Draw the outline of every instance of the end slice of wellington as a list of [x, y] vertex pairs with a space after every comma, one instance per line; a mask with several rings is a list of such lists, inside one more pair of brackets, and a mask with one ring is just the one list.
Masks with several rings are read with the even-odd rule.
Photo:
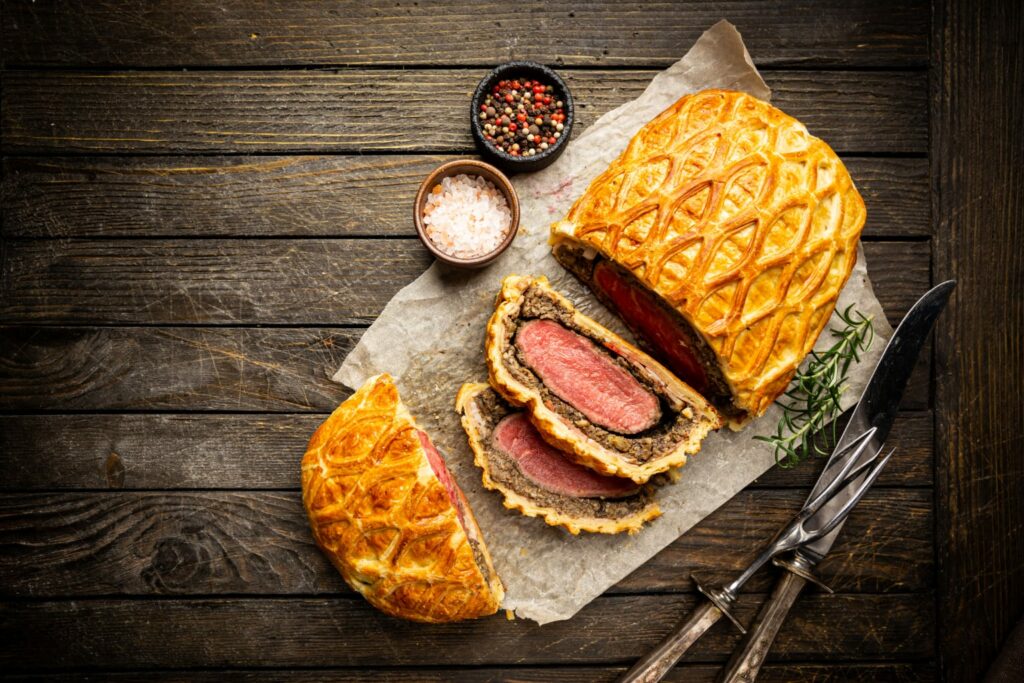
[[572, 304], [548, 285], [547, 279], [512, 275], [504, 279], [487, 331], [486, 352], [490, 383], [510, 404], [522, 408], [544, 440], [566, 454], [569, 459], [603, 474], [627, 478], [641, 485], [654, 475], [685, 464], [687, 454], [698, 452], [703, 437], [721, 425], [720, 416], [702, 396], [676, 377], [662, 365], [614, 333], [575, 310]]
[[602, 474], [574, 462], [544, 440], [523, 411], [510, 405], [487, 383], [464, 384], [459, 393], [456, 404], [485, 487], [502, 493], [506, 507], [532, 517], [539, 517], [552, 526], [561, 526], [575, 535], [582, 531], [611, 534], [623, 532], [635, 533], [646, 522], [660, 516], [651, 484], [639, 485], [627, 479]]
[[421, 429], [402, 400], [391, 376], [385, 373], [370, 378], [326, 419], [312, 436], [301, 465], [303, 499], [315, 541], [353, 589], [362, 594], [373, 606], [392, 616], [423, 622], [438, 623], [481, 617], [497, 611], [505, 593], [469, 504], [428, 435]]

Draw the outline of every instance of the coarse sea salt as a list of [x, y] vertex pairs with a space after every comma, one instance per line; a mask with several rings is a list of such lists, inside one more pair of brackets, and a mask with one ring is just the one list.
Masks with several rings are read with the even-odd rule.
[[512, 215], [505, 197], [493, 183], [478, 175], [461, 174], [445, 178], [431, 189], [423, 209], [423, 224], [426, 235], [435, 246], [446, 254], [457, 258], [470, 259], [483, 256], [495, 250], [507, 236], [511, 227]]

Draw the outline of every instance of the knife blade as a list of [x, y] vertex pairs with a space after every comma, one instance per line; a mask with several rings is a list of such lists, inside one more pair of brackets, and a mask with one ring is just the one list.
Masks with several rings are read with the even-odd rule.
[[[876, 449], [867, 449], [868, 454], [881, 447], [892, 426], [907, 383], [923, 345], [956, 285], [955, 281], [949, 279], [926, 292], [908, 311], [885, 348], [834, 450], [839, 452], [867, 430], [873, 428], [872, 444]], [[754, 680], [780, 627], [803, 586], [809, 581], [814, 581], [813, 568], [830, 550], [842, 528], [842, 523], [830, 533], [796, 551], [791, 560], [776, 562], [788, 570], [764, 605], [750, 630], [718, 679], [724, 683], [749, 682]], [[827, 520], [848, 501], [859, 482], [855, 481], [825, 504], [809, 521], [810, 527], [818, 520]], [[808, 497], [811, 501], [838, 476], [841, 463], [830, 459]]]
[[[894, 421], [905, 389], [921, 349], [935, 321], [944, 308], [955, 285], [955, 280], [941, 283], [924, 294], [909, 310], [897, 328], [882, 354], [850, 418], [835, 447], [835, 451], [840, 451], [859, 435], [871, 428], [875, 429], [872, 445], [880, 447], [887, 437]], [[831, 549], [842, 526], [827, 535], [803, 548], [820, 559]], [[810, 501], [830, 484], [838, 468], [836, 462], [828, 462], [829, 468], [823, 472], [807, 497]], [[826, 519], [846, 502], [841, 492], [832, 499], [812, 518]]]

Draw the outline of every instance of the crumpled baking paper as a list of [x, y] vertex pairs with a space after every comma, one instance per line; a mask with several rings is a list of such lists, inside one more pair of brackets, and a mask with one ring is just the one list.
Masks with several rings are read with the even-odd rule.
[[[664, 514], [635, 536], [585, 534], [576, 536], [502, 507], [500, 493], [484, 490], [453, 404], [463, 382], [486, 381], [483, 344], [485, 327], [501, 280], [506, 274], [547, 275], [553, 286], [577, 304], [578, 308], [629, 338], [622, 325], [551, 258], [547, 239], [550, 224], [566, 214], [573, 202], [608, 164], [617, 157], [640, 127], [685, 94], [712, 87], [742, 90], [767, 101], [771, 93], [754, 66], [736, 29], [723, 20], [704, 33], [682, 59], [656, 76], [641, 96], [606, 114], [573, 141], [556, 163], [541, 172], [513, 179], [521, 201], [521, 230], [510, 250], [483, 271], [459, 272], [435, 263], [424, 274], [396, 294], [344, 362], [334, 379], [354, 389], [379, 371], [394, 375], [403, 399], [443, 453], [456, 480], [466, 494], [507, 591], [503, 607], [541, 624], [568, 618], [641, 565], [775, 464], [772, 447], [752, 437], [773, 432], [782, 413], [777, 405], [739, 434], [724, 428], [706, 439], [701, 450], [682, 470], [679, 482], [659, 490], [659, 502]], [[845, 405], [854, 403], [892, 331], [872, 290], [862, 249], [856, 267], [838, 302], [839, 311], [854, 302], [860, 312], [873, 316], [876, 338], [869, 351], [851, 371]], [[818, 341], [819, 350], [834, 343], [827, 331]]]

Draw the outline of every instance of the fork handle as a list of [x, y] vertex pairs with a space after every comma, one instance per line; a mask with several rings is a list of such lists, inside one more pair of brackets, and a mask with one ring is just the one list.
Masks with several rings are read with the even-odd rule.
[[807, 581], [802, 577], [790, 572], [785, 572], [769, 599], [762, 608], [741, 645], [734, 653], [719, 678], [719, 683], [753, 683], [783, 622]]
[[709, 628], [721, 618], [723, 612], [710, 601], [704, 600], [700, 606], [691, 613], [689, 617], [678, 626], [653, 650], [636, 664], [619, 679], [617, 683], [654, 683], [661, 680], [673, 667], [684, 654]]

